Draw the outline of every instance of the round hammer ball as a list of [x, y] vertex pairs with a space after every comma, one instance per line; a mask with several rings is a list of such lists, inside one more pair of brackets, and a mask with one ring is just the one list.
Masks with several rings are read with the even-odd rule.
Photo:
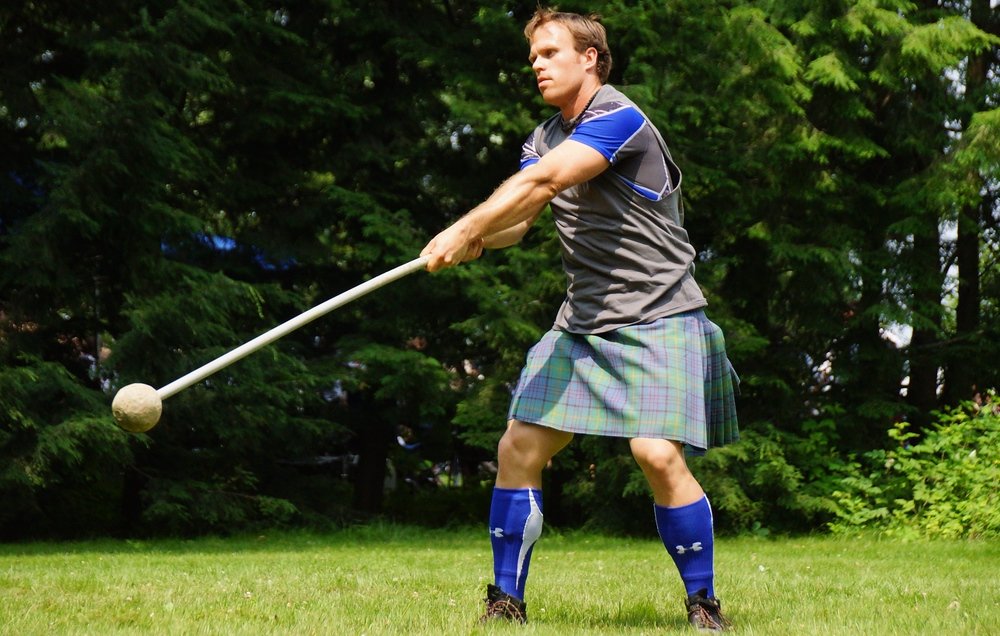
[[127, 385], [119, 390], [113, 399], [112, 406], [113, 415], [119, 426], [128, 431], [137, 433], [147, 431], [157, 424], [162, 411], [162, 402], [155, 389], [149, 385], [138, 383]]

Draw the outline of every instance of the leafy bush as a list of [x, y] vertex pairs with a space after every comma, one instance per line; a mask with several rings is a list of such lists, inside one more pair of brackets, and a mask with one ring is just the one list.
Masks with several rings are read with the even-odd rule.
[[868, 453], [852, 466], [840, 489], [833, 492], [837, 516], [829, 527], [836, 532], [851, 532], [863, 527], [876, 528], [888, 535], [905, 538], [919, 537], [975, 538], [1000, 536], [1000, 429], [1000, 399], [992, 394], [983, 405], [969, 404], [938, 415], [938, 422], [921, 436], [912, 431], [906, 421], [896, 425], [888, 432], [894, 447]]
[[121, 484], [120, 465], [131, 460], [133, 449], [142, 444], [113, 424], [100, 394], [84, 386], [62, 365], [21, 353], [0, 340], [0, 503], [0, 539], [99, 535], [115, 528], [106, 520], [113, 516]]
[[492, 489], [490, 485], [474, 484], [460, 487], [444, 487], [428, 489], [417, 489], [401, 488], [387, 496], [388, 518], [395, 522], [427, 527], [486, 526], [489, 514]]
[[146, 492], [148, 504], [141, 515], [145, 530], [149, 535], [172, 536], [191, 536], [204, 533], [226, 534], [263, 527], [272, 528], [285, 526], [298, 519], [299, 511], [293, 503], [285, 499], [243, 492], [255, 487], [255, 477], [244, 471], [237, 476], [245, 483], [237, 483], [232, 479], [216, 483], [191, 480], [178, 481], [162, 479], [152, 480]]
[[567, 527], [577, 526], [590, 531], [619, 535], [655, 536], [652, 494], [640, 469], [629, 451], [627, 442], [619, 438], [579, 436], [573, 443], [572, 452], [563, 451], [558, 459], [557, 472], [553, 470], [553, 477], [567, 479], [561, 487], [566, 502], [554, 502], [551, 497], [546, 500], [546, 512], [555, 505], [563, 507], [562, 518]]
[[762, 534], [810, 531], [833, 518], [834, 506], [828, 495], [838, 484], [847, 464], [838, 448], [839, 440], [833, 419], [805, 420], [797, 432], [782, 430], [768, 423], [760, 423], [741, 431], [741, 441], [689, 460], [690, 467], [712, 500], [717, 531], [727, 533], [748, 533]]
[[[838, 440], [833, 420], [808, 420], [794, 434], [760, 422], [743, 431], [741, 442], [710, 451], [704, 456], [688, 458], [688, 464], [712, 501], [716, 531], [725, 534], [806, 532], [822, 526], [834, 518], [835, 506], [829, 495], [839, 484], [848, 464], [836, 448]], [[563, 452], [557, 461], [572, 470], [563, 489], [568, 505], [581, 515], [572, 525], [582, 524], [585, 528], [619, 534], [645, 534], [652, 525], [652, 498], [643, 474], [622, 442], [597, 438], [581, 438], [575, 448]]]

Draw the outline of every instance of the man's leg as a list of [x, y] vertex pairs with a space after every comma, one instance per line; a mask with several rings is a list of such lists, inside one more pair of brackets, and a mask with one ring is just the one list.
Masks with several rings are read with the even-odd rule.
[[702, 620], [700, 613], [703, 607], [711, 611], [710, 621], [721, 629], [724, 625], [714, 593], [714, 534], [711, 508], [703, 490], [686, 465], [682, 444], [666, 440], [650, 439], [632, 439], [630, 445], [633, 455], [643, 471], [653, 491], [655, 520], [662, 541], [676, 565], [687, 591], [689, 618], [694, 611], [698, 615], [690, 620]]
[[680, 443], [661, 439], [636, 438], [630, 440], [630, 448], [651, 487], [656, 505], [667, 507], [683, 506], [701, 499], [705, 493], [686, 465], [683, 452], [683, 447]]
[[496, 487], [512, 489], [529, 488], [540, 489], [543, 469], [554, 456], [572, 440], [574, 434], [542, 426], [511, 420], [506, 431], [498, 444], [498, 473], [496, 481]]
[[[542, 524], [542, 504], [541, 489], [542, 471], [551, 458], [570, 442], [572, 434], [545, 427], [512, 420], [498, 446], [498, 471], [490, 513], [490, 529], [494, 560], [495, 586], [488, 591], [488, 605], [491, 598], [505, 601], [507, 595], [515, 598], [514, 605], [523, 615], [523, 606], [524, 590], [532, 549], [541, 532]], [[502, 613], [507, 618], [523, 618]]]

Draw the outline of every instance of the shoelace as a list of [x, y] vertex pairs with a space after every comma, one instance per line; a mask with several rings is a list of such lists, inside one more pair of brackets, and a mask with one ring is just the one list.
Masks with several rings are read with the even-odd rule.
[[696, 612], [699, 622], [708, 627], [722, 630], [730, 626], [729, 621], [724, 618], [718, 611], [714, 612], [710, 611], [707, 607], [702, 604], [698, 603], [693, 608], [689, 608], [689, 615]]
[[512, 602], [506, 599], [499, 599], [492, 602], [488, 602], [485, 616], [482, 618], [487, 619], [493, 617], [504, 617], [514, 619], [520, 621], [524, 621], [524, 614], [520, 608]]

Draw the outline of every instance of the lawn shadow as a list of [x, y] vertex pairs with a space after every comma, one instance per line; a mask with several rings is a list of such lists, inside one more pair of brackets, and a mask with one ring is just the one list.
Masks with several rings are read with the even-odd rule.
[[593, 605], [573, 607], [571, 601], [565, 600], [555, 609], [539, 617], [539, 621], [551, 625], [557, 623], [565, 626], [567, 630], [576, 629], [615, 630], [654, 630], [685, 631], [690, 628], [681, 607], [675, 612], [647, 603], [635, 603], [629, 604], [619, 601], [615, 607], [610, 606], [594, 611]]

